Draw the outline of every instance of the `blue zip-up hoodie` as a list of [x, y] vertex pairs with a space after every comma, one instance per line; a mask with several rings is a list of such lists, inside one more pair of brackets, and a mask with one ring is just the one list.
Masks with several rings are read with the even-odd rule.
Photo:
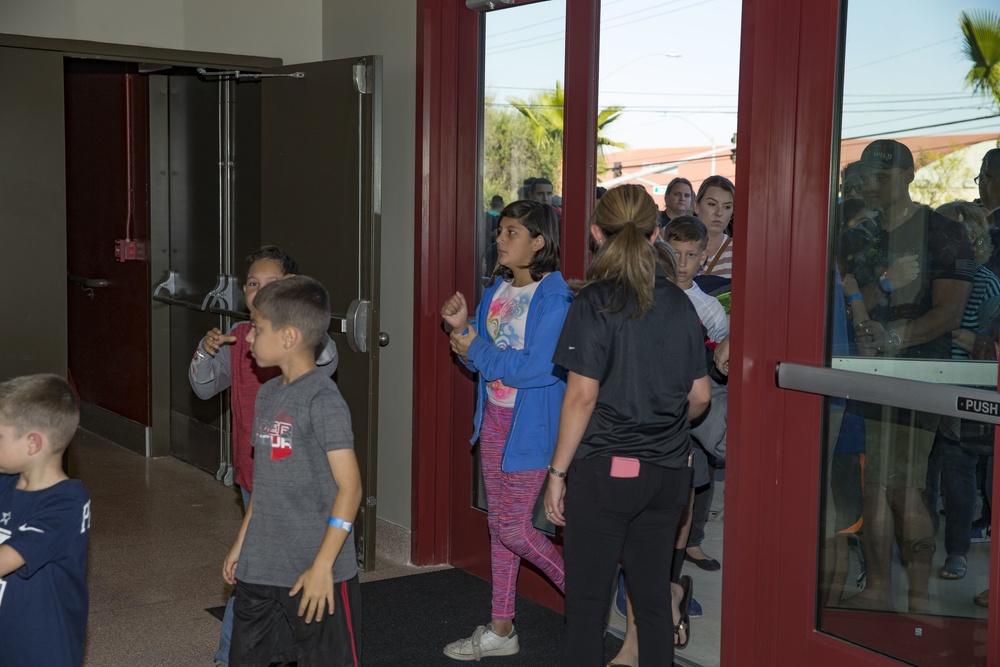
[[494, 344], [486, 328], [488, 308], [502, 281], [498, 279], [484, 291], [473, 322], [477, 335], [470, 346], [465, 365], [479, 375], [478, 401], [474, 421], [474, 433], [470, 442], [474, 444], [478, 440], [487, 393], [486, 383], [499, 379], [507, 386], [518, 389], [514, 407], [510, 432], [502, 452], [501, 469], [505, 472], [545, 469], [550, 462], [555, 447], [562, 401], [566, 386], [566, 370], [551, 362], [572, 298], [572, 294], [560, 272], [552, 272], [541, 280], [530, 303], [525, 328], [524, 348], [519, 350], [511, 348], [501, 349]]

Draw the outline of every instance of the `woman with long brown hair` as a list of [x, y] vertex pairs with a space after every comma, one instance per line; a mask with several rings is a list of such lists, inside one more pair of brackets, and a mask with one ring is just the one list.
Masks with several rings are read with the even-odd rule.
[[701, 324], [690, 301], [673, 282], [673, 261], [668, 246], [657, 244], [656, 205], [640, 185], [623, 185], [609, 191], [598, 203], [589, 231], [600, 249], [587, 273], [586, 282], [571, 307], [552, 361], [568, 370], [567, 386], [545, 498], [546, 513], [555, 524], [564, 526], [566, 577], [566, 639], [563, 664], [575, 666], [601, 665], [608, 582], [614, 579], [616, 563], [622, 558], [630, 580], [639, 638], [639, 664], [671, 664], [674, 647], [672, 634], [663, 630], [673, 626], [670, 578], [676, 530], [691, 489], [689, 420], [704, 412], [710, 397]]

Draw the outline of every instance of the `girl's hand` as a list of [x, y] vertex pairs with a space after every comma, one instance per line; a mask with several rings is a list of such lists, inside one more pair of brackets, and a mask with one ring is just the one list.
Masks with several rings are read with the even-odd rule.
[[463, 335], [460, 329], [456, 328], [450, 333], [450, 340], [451, 350], [463, 358], [466, 358], [472, 342], [477, 336], [476, 332], [473, 328], [469, 328], [467, 334]]
[[441, 316], [446, 321], [453, 331], [462, 332], [469, 327], [468, 314], [468, 307], [464, 296], [461, 292], [457, 292], [446, 301], [441, 308]]
[[854, 275], [852, 274], [846, 274], [843, 278], [842, 285], [845, 295], [851, 295], [860, 293], [860, 289]]
[[565, 526], [566, 523], [564, 515], [564, 501], [566, 490], [565, 479], [552, 475], [548, 475], [548, 483], [544, 499], [544, 503], [546, 518], [554, 524], [560, 526]]
[[206, 333], [202, 343], [202, 347], [206, 353], [214, 357], [222, 345], [236, 343], [236, 336], [224, 335], [219, 328], [213, 328]]

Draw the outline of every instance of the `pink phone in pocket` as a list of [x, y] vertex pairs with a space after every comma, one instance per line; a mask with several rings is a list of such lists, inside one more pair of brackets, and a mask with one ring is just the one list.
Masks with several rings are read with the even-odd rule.
[[616, 478], [634, 478], [639, 476], [640, 466], [640, 461], [635, 458], [622, 457], [614, 456], [612, 460], [610, 472], [610, 476]]

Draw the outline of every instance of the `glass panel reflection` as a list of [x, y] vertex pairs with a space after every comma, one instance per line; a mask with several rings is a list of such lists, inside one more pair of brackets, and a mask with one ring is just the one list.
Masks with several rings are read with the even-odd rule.
[[[906, 375], [927, 381], [996, 388], [996, 345], [1000, 306], [998, 215], [1000, 159], [995, 125], [983, 124], [983, 108], [996, 110], [995, 88], [975, 80], [974, 48], [963, 58], [962, 1], [851, 3], [847, 11], [837, 209], [831, 221], [831, 302], [827, 319], [831, 366], [886, 375]], [[819, 629], [916, 664], [986, 665], [985, 630], [989, 553], [993, 428], [975, 421], [888, 406], [833, 399], [828, 402], [821, 524]]]

